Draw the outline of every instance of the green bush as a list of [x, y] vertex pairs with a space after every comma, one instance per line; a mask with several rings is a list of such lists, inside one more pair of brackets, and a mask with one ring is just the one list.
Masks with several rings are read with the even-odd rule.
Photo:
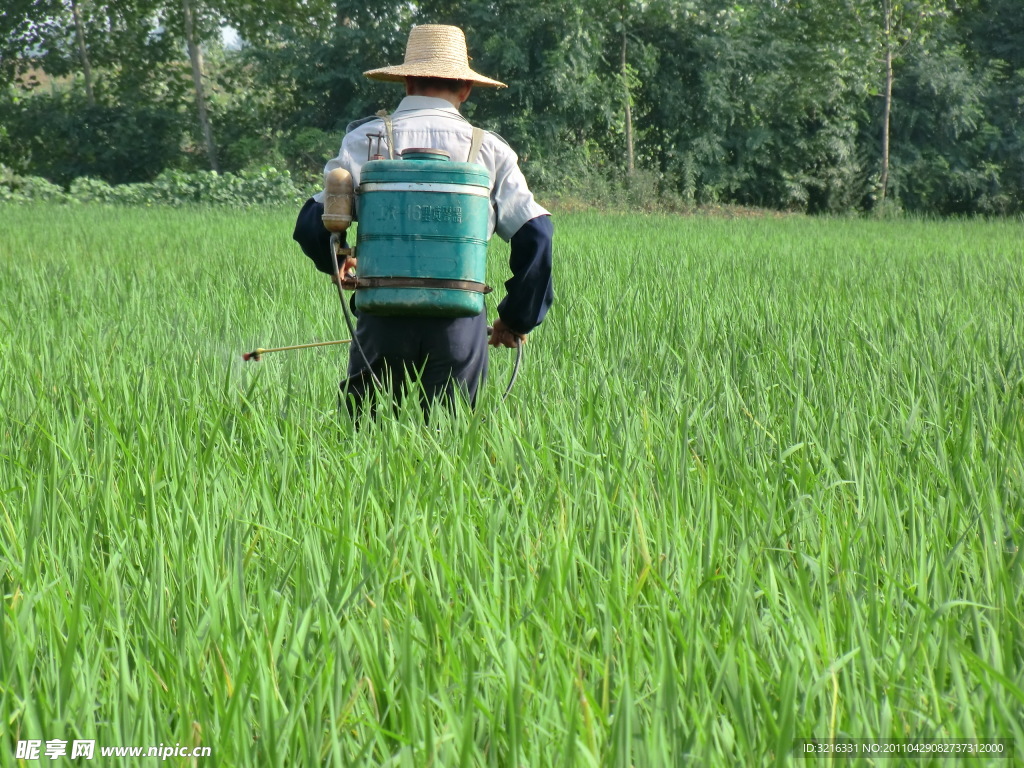
[[111, 185], [100, 179], [83, 176], [72, 181], [68, 192], [45, 179], [18, 175], [0, 165], [0, 201], [22, 202], [57, 202], [114, 204], [132, 206], [146, 206], [219, 205], [241, 207], [300, 204], [309, 194], [310, 190], [301, 190], [288, 172], [269, 167], [243, 171], [237, 174], [202, 171], [190, 173], [170, 170], [160, 174], [153, 182]]
[[0, 165], [0, 202], [67, 202], [69, 198], [62, 188], [40, 177], [19, 175], [5, 166]]
[[115, 187], [100, 179], [89, 177], [81, 177], [72, 182], [68, 193], [72, 199], [82, 202], [90, 202], [109, 203], [118, 202], [117, 198], [118, 194], [117, 189], [120, 187]]

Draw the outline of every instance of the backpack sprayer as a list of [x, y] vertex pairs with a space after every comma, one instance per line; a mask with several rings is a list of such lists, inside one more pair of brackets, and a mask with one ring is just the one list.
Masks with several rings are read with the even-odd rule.
[[[438, 149], [405, 149], [400, 160], [374, 159], [364, 164], [359, 189], [359, 225], [356, 248], [342, 248], [342, 237], [353, 221], [354, 188], [351, 174], [341, 167], [326, 173], [323, 224], [330, 233], [331, 265], [351, 339], [253, 350], [242, 359], [259, 361], [266, 353], [352, 343], [377, 386], [381, 386], [358, 342], [344, 289], [355, 290], [355, 309], [375, 316], [465, 317], [478, 315], [484, 310], [484, 296], [492, 290], [485, 283], [489, 209], [489, 175], [485, 167], [473, 162], [451, 162], [448, 154]], [[502, 398], [507, 397], [519, 373], [524, 348], [520, 342], [511, 379]], [[356, 250], [359, 254], [358, 275], [353, 275]]]

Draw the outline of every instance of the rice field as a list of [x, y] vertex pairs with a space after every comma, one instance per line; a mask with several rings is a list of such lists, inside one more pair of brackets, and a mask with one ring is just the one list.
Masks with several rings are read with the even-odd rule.
[[[95, 740], [96, 745], [210, 747], [210, 757], [172, 757], [167, 764], [235, 766], [507, 766], [954, 765], [960, 758], [803, 758], [797, 739], [1003, 739], [1015, 758], [983, 757], [969, 764], [1018, 765], [1024, 750], [1024, 383], [1024, 226], [1021, 221], [886, 221], [569, 214], [556, 217], [556, 307], [527, 344], [523, 372], [507, 402], [500, 399], [514, 360], [509, 350], [491, 350], [491, 377], [478, 409], [425, 424], [410, 408], [356, 430], [334, 407], [345, 347], [286, 352], [243, 364], [249, 349], [347, 337], [334, 289], [290, 241], [293, 211], [139, 210], [83, 207], [0, 207], [0, 765], [15, 765], [19, 740]], [[490, 284], [506, 280], [507, 245], [493, 242]], [[107, 764], [157, 765], [161, 759], [110, 759]]]

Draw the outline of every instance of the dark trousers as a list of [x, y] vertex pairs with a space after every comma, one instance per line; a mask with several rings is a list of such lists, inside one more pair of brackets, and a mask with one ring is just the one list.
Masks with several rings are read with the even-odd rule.
[[435, 401], [450, 407], [458, 394], [466, 398], [471, 405], [475, 406], [478, 391], [486, 376], [488, 363], [486, 313], [463, 318], [382, 317], [359, 313], [355, 335], [360, 347], [353, 343], [349, 353], [348, 377], [340, 385], [342, 399], [352, 415], [358, 414], [367, 395], [373, 393], [374, 385], [366, 363], [384, 386], [390, 388], [397, 402], [401, 402], [406, 390], [406, 382], [411, 381], [420, 397], [422, 407], [426, 412]]

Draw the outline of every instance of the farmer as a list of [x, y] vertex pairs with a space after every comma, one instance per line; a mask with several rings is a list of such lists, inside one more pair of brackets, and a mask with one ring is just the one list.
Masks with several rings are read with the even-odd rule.
[[[386, 125], [384, 117], [372, 117], [350, 123], [338, 156], [327, 163], [325, 173], [340, 166], [349, 171], [358, 186], [361, 166], [371, 155], [370, 142], [386, 156], [412, 147], [445, 150], [453, 161], [466, 161], [475, 152], [474, 161], [486, 167], [490, 177], [490, 210], [488, 236], [495, 232], [511, 244], [510, 269], [513, 277], [505, 283], [506, 295], [500, 303], [489, 342], [493, 346], [516, 348], [540, 322], [554, 300], [551, 273], [553, 228], [549, 213], [534, 200], [512, 149], [496, 133], [478, 132], [475, 146], [473, 126], [458, 112], [475, 85], [499, 88], [506, 86], [470, 69], [464, 32], [455, 26], [421, 25], [410, 30], [404, 64], [364, 72], [369, 79], [404, 83], [406, 94]], [[358, 316], [356, 338], [362, 350], [351, 348], [347, 376], [340, 386], [350, 412], [355, 413], [373, 384], [363, 356], [379, 379], [391, 382], [399, 399], [406, 374], [422, 385], [424, 409], [435, 399], [451, 405], [458, 390], [474, 405], [487, 371], [487, 310], [476, 316], [459, 318]], [[307, 200], [298, 217], [293, 237], [320, 270], [345, 283], [348, 274], [334, 275], [328, 232], [322, 223], [323, 197], [323, 192]]]

